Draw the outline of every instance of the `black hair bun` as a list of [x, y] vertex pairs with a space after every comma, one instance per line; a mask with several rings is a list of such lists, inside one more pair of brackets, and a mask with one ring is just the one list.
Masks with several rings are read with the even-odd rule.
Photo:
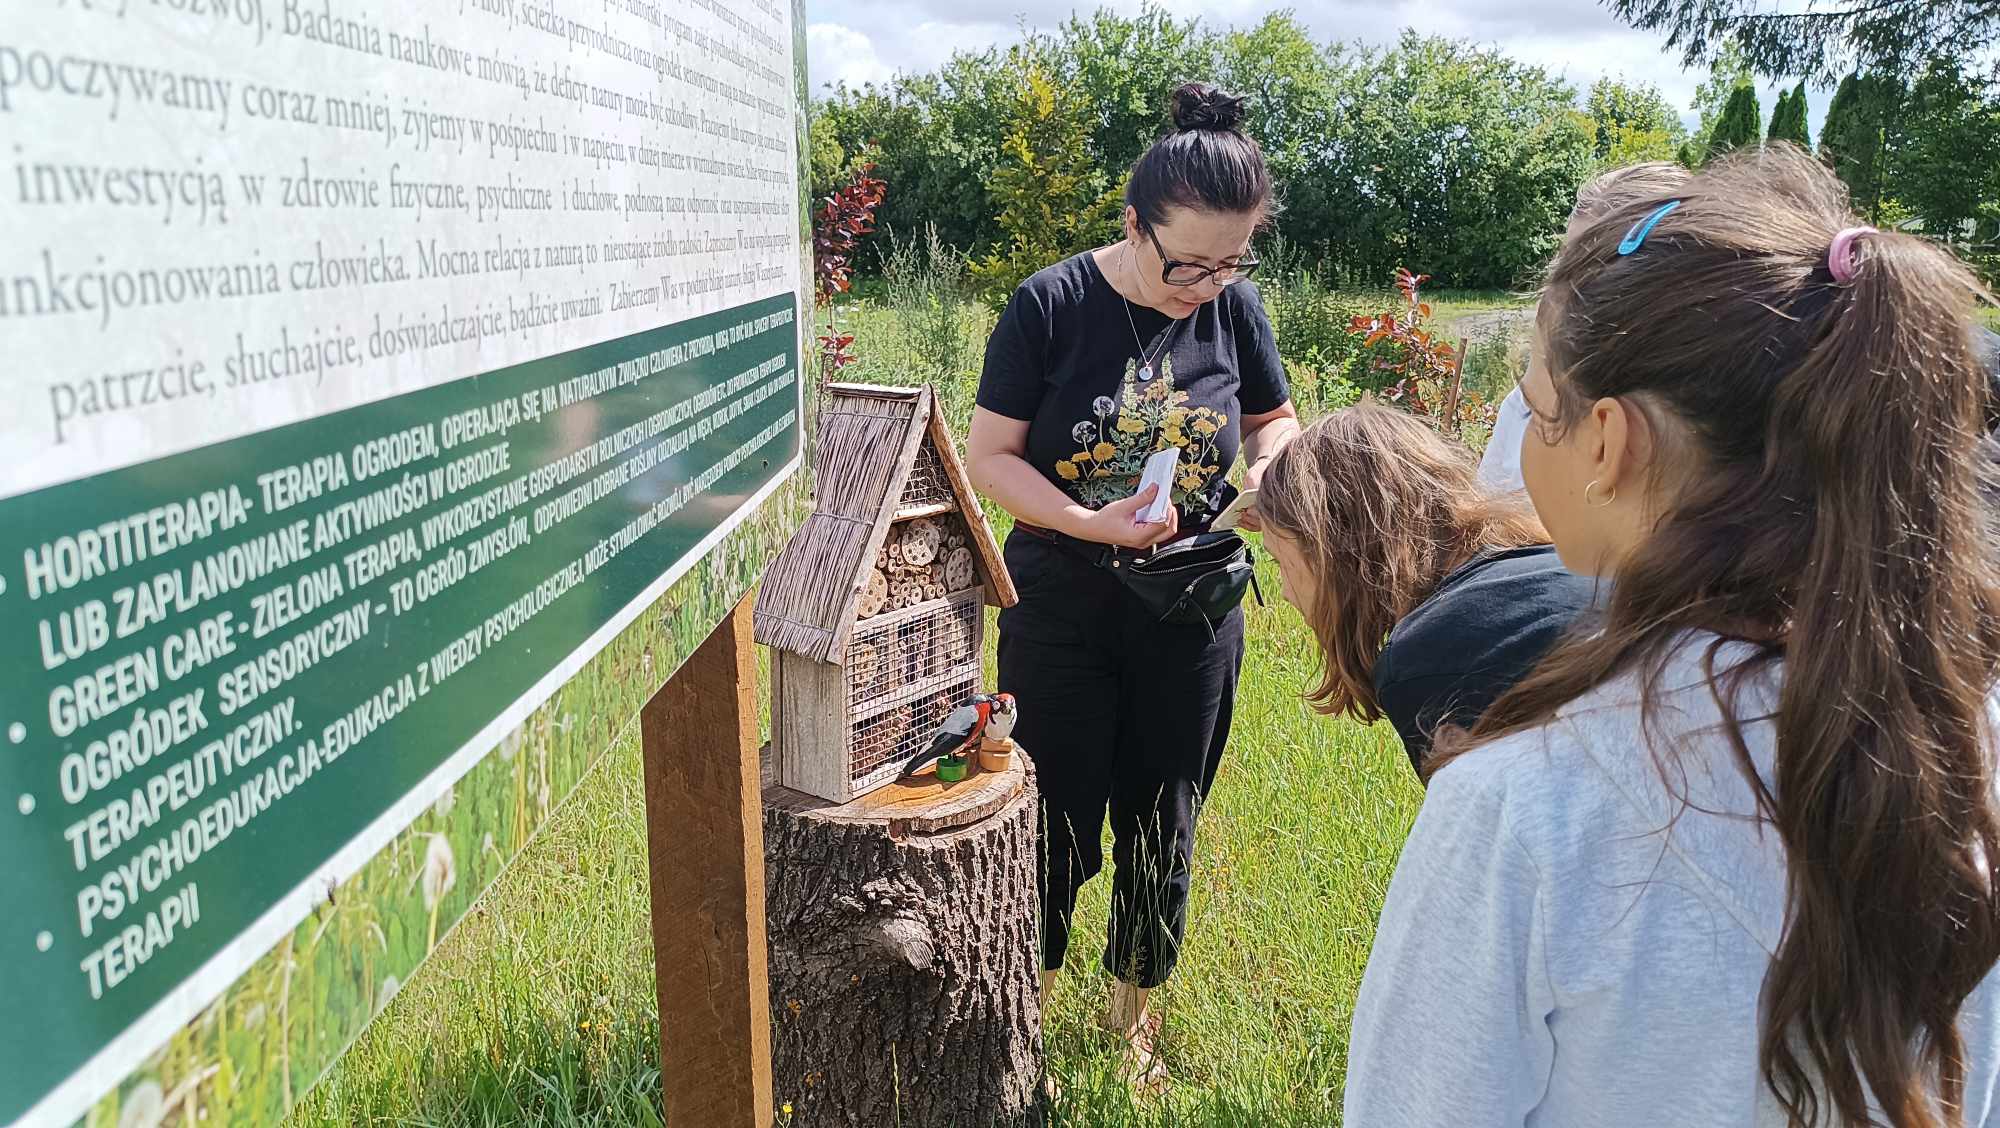
[[1195, 131], [1235, 132], [1239, 129], [1246, 113], [1247, 97], [1230, 94], [1212, 85], [1190, 81], [1177, 88], [1172, 97], [1172, 116], [1177, 129], [1184, 132]]

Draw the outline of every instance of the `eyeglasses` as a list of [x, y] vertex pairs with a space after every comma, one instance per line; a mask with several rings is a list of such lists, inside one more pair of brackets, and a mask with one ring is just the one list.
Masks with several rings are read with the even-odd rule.
[[1188, 287], [1212, 280], [1219, 286], [1226, 287], [1246, 279], [1258, 269], [1261, 263], [1248, 251], [1236, 262], [1214, 267], [1169, 258], [1153, 230], [1149, 226], [1146, 230], [1163, 264], [1162, 279], [1166, 284], [1178, 287]]

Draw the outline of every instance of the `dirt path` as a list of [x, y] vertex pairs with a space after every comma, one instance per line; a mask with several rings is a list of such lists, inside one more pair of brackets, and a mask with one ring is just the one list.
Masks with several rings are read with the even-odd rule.
[[1497, 336], [1505, 336], [1518, 332], [1526, 332], [1531, 328], [1534, 311], [1532, 307], [1527, 308], [1494, 310], [1463, 314], [1447, 323], [1447, 332], [1468, 341], [1481, 341]]

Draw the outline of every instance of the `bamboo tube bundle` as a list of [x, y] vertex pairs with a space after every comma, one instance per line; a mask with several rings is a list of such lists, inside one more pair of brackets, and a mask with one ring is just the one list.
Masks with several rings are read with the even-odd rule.
[[881, 646], [873, 642], [856, 642], [850, 648], [848, 665], [849, 683], [858, 695], [873, 696], [881, 691], [884, 671]]
[[977, 606], [955, 605], [938, 626], [940, 636], [938, 650], [944, 663], [948, 665], [977, 658], [977, 624], [974, 617], [978, 614]]
[[936, 626], [931, 617], [925, 616], [900, 624], [898, 628], [897, 652], [901, 665], [901, 676], [906, 684], [923, 680], [931, 674], [932, 653], [937, 641]]
[[939, 691], [930, 702], [930, 713], [933, 724], [941, 724], [957, 706], [964, 703], [956, 699], [950, 691]]
[[910, 746], [916, 740], [922, 739], [922, 734], [913, 734], [916, 727], [913, 706], [904, 704], [884, 715], [883, 726], [891, 757], [914, 753]]
[[855, 769], [866, 771], [889, 761], [895, 756], [899, 742], [908, 726], [901, 709], [893, 709], [864, 723], [856, 730], [853, 755]]

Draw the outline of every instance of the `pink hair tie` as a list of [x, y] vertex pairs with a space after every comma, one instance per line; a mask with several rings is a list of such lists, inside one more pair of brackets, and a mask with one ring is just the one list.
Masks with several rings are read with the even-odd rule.
[[1861, 236], [1880, 233], [1877, 228], [1866, 226], [1844, 228], [1833, 239], [1830, 245], [1827, 259], [1829, 271], [1836, 282], [1845, 283], [1852, 281], [1856, 268], [1854, 257], [1854, 245]]

